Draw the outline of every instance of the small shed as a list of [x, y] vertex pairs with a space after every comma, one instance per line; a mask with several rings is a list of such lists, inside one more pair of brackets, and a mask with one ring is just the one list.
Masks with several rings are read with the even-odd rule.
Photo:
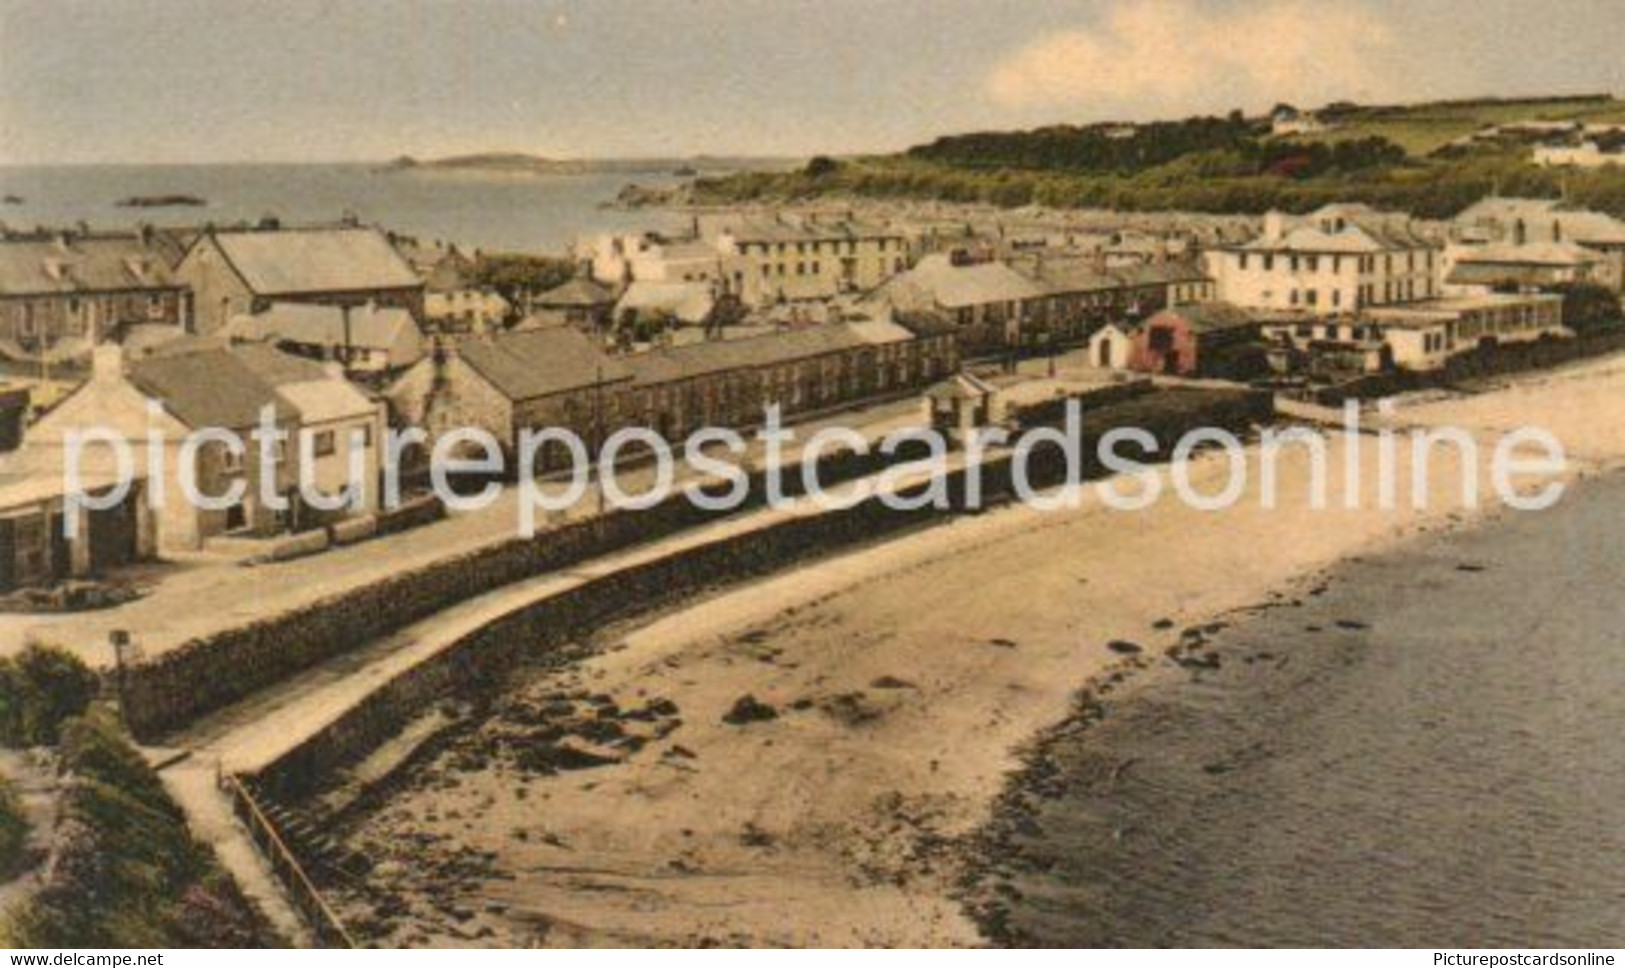
[[1094, 367], [1104, 369], [1124, 369], [1128, 367], [1134, 346], [1133, 338], [1129, 330], [1114, 323], [1108, 323], [1090, 335], [1087, 346], [1089, 364]]
[[929, 388], [924, 396], [927, 419], [932, 429], [962, 443], [975, 428], [988, 425], [991, 421], [996, 388], [986, 381], [970, 373], [961, 372]]

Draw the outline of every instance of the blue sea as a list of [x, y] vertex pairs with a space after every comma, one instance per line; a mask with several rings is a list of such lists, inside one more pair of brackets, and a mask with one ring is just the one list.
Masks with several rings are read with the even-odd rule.
[[[144, 221], [159, 225], [227, 223], [274, 215], [286, 223], [330, 221], [349, 215], [404, 233], [490, 251], [558, 252], [582, 233], [677, 226], [681, 219], [672, 213], [650, 210], [631, 212], [602, 207], [627, 184], [668, 185], [676, 178], [665, 172], [546, 176], [378, 170], [365, 164], [232, 164], [224, 165], [112, 165], [0, 167], [0, 195], [16, 196], [22, 201], [0, 205], [0, 222], [13, 229], [86, 223], [97, 229], [125, 228]], [[116, 205], [127, 196], [188, 195], [207, 200], [203, 207], [129, 208]]]

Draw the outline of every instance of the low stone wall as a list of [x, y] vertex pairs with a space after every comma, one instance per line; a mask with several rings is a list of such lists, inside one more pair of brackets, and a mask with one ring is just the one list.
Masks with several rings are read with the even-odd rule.
[[[567, 649], [607, 623], [632, 618], [702, 590], [781, 570], [788, 566], [949, 517], [963, 510], [968, 469], [951, 473], [946, 480], [949, 506], [896, 511], [876, 497], [857, 505], [812, 516], [793, 517], [617, 571], [521, 607], [474, 632], [387, 683], [254, 777], [259, 786], [276, 798], [296, 798], [312, 791], [335, 771], [367, 755], [433, 703], [456, 692], [489, 689], [528, 656]], [[1196, 426], [1220, 427], [1240, 433], [1274, 415], [1268, 394], [1215, 391], [1174, 391], [1181, 404], [1167, 408], [1142, 399], [1128, 420], [1085, 420], [1083, 438], [1091, 441], [1111, 427], [1132, 424], [1149, 430], [1167, 454], [1179, 436]], [[995, 503], [1014, 497], [1012, 458], [1005, 454], [980, 466], [981, 494]], [[1063, 483], [1068, 470], [1059, 450], [1035, 449], [1029, 471], [1039, 487]], [[1100, 479], [1105, 473], [1089, 447], [1080, 470], [1083, 479]], [[930, 485], [922, 481], [902, 493], [919, 497]]]
[[[681, 493], [656, 506], [642, 511], [613, 510], [596, 518], [567, 524], [528, 539], [516, 538], [429, 564], [325, 599], [305, 607], [197, 639], [128, 669], [124, 694], [125, 715], [134, 734], [147, 742], [347, 650], [393, 632], [451, 606], [514, 583], [688, 529], [719, 516], [696, 506]], [[1245, 391], [1175, 390], [1140, 397], [1084, 414], [1083, 437], [1089, 441], [1113, 426], [1134, 425], [1168, 440], [1195, 425], [1238, 427], [1270, 418], [1270, 395]], [[829, 529], [830, 539], [813, 541], [796, 529], [777, 539], [757, 533], [736, 540], [743, 545], [763, 541], [762, 549], [741, 548], [726, 553], [700, 548], [689, 553], [692, 572], [708, 581], [746, 572], [731, 564], [720, 574], [699, 563], [705, 555], [730, 554], [740, 561], [786, 562], [786, 548], [827, 550], [911, 523], [914, 517], [871, 502], [841, 516], [824, 515], [796, 528]], [[825, 484], [877, 474], [891, 464], [912, 459], [907, 453], [888, 458], [875, 454], [832, 453], [819, 462]], [[1041, 448], [1034, 456], [1032, 479], [1037, 483], [1059, 480], [1066, 468], [1057, 451]], [[1009, 463], [994, 461], [983, 472], [984, 495], [1009, 495]], [[766, 498], [765, 476], [759, 473], [749, 479], [751, 497], [740, 511], [762, 506]], [[652, 584], [657, 589], [683, 588], [681, 574], [668, 574]], [[784, 479], [785, 492], [794, 495], [800, 488], [799, 474]], [[1092, 451], [1085, 462], [1085, 477], [1099, 475]], [[548, 619], [574, 629], [572, 612]], [[852, 534], [843, 529], [847, 519], [864, 522]], [[450, 681], [467, 674], [447, 671]], [[957, 474], [950, 487], [963, 486]]]

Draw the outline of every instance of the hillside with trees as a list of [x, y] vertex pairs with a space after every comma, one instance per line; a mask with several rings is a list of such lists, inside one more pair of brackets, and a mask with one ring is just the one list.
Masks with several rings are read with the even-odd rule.
[[1028, 131], [976, 133], [943, 137], [899, 154], [835, 159], [821, 157], [803, 170], [744, 173], [696, 181], [691, 195], [698, 204], [843, 196], [981, 202], [1007, 207], [1106, 208], [1134, 211], [1177, 210], [1217, 213], [1257, 213], [1272, 208], [1303, 212], [1330, 201], [1359, 201], [1429, 217], [1447, 217], [1492, 191], [1549, 198], [1565, 193], [1579, 203], [1625, 216], [1625, 168], [1578, 171], [1535, 167], [1526, 140], [1468, 137], [1491, 126], [1529, 120], [1625, 124], [1625, 102], [1604, 95], [1556, 99], [1459, 101], [1410, 106], [1329, 105], [1318, 112], [1325, 130], [1284, 137], [1272, 134], [1269, 119], [1233, 114], [1136, 125], [1058, 125]]

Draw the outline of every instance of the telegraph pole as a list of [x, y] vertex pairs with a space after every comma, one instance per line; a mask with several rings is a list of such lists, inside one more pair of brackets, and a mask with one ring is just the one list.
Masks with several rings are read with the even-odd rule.
[[603, 366], [600, 362], [595, 369], [594, 396], [594, 447], [598, 454], [597, 459], [592, 461], [595, 469], [597, 488], [597, 513], [600, 518], [605, 514], [605, 499], [602, 460], [604, 437], [604, 422], [602, 392], [603, 386]]

